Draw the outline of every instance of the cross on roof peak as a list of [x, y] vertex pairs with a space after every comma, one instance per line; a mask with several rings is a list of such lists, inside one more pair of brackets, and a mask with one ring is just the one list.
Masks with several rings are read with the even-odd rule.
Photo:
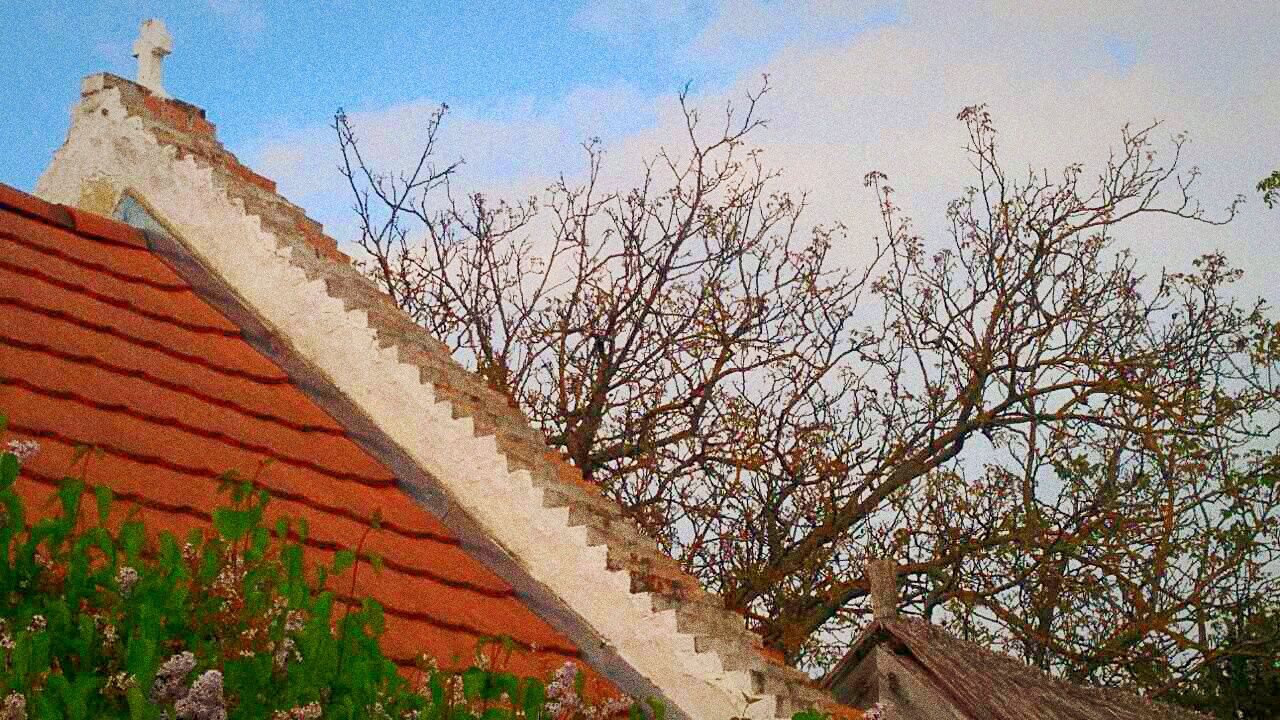
[[164, 56], [172, 52], [172, 40], [162, 20], [157, 19], [148, 19], [141, 24], [139, 36], [133, 46], [133, 56], [138, 58], [137, 83], [145, 87], [158, 97], [165, 98], [169, 97], [162, 87], [162, 71], [161, 64]]

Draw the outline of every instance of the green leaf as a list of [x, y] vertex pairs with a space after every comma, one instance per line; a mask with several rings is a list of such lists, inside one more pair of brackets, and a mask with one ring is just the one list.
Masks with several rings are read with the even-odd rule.
[[510, 701], [515, 702], [518, 695], [519, 681], [515, 675], [509, 672], [498, 672], [491, 675], [489, 684], [486, 689], [486, 699], [495, 699], [500, 698], [504, 692]]
[[245, 536], [254, 524], [254, 518], [252, 512], [225, 508], [217, 508], [213, 514], [213, 523], [220, 536], [231, 542], [236, 542]]
[[[74, 684], [68, 683], [62, 675], [55, 675], [50, 678], [50, 687], [56, 690], [65, 709], [68, 720], [87, 720], [89, 713], [88, 697], [95, 689], [99, 679], [92, 675], [82, 675], [78, 677]], [[62, 681], [58, 683], [53, 682], [55, 678]]]
[[74, 643], [76, 654], [81, 661], [84, 662], [93, 656], [96, 633], [92, 617], [87, 614], [79, 614], [78, 633]]
[[472, 667], [465, 671], [462, 676], [464, 697], [468, 700], [474, 699], [483, 693], [487, 684], [487, 673], [480, 668]]
[[129, 562], [136, 563], [140, 556], [146, 540], [146, 532], [143, 523], [135, 521], [125, 522], [121, 528], [118, 541], [124, 550]]
[[1276, 170], [1270, 175], [1259, 182], [1256, 187], [1257, 191], [1264, 193], [1263, 198], [1264, 202], [1268, 208], [1274, 207], [1280, 197], [1280, 170]]
[[332, 569], [332, 574], [337, 575], [341, 574], [351, 567], [355, 562], [356, 557], [353, 551], [344, 549], [335, 553]]
[[104, 524], [106, 523], [110, 507], [113, 501], [113, 494], [109, 487], [102, 485], [94, 487], [94, 492], [99, 520], [99, 524]]
[[527, 720], [538, 720], [542, 715], [542, 710], [545, 704], [546, 700], [545, 686], [538, 680], [533, 678], [528, 678], [523, 701], [523, 707]]
[[68, 477], [63, 480], [57, 493], [65, 518], [77, 518], [79, 511], [81, 498], [86, 487], [82, 480]]
[[429, 686], [431, 694], [431, 701], [434, 706], [439, 707], [443, 705], [445, 700], [445, 688], [438, 672], [433, 671], [429, 679]]
[[513, 717], [511, 711], [508, 709], [497, 707], [492, 707], [487, 709], [486, 709], [481, 718], [481, 720], [509, 720]]
[[18, 462], [16, 456], [6, 452], [0, 458], [0, 490], [8, 489], [13, 484], [17, 477], [18, 473]]
[[148, 700], [141, 689], [135, 686], [131, 688], [127, 691], [126, 698], [129, 710], [129, 716], [130, 720], [152, 720], [158, 716], [159, 708], [154, 707], [152, 703]]
[[252, 532], [252, 541], [250, 551], [246, 556], [252, 560], [256, 560], [262, 558], [266, 552], [270, 542], [270, 533], [265, 527], [255, 526]]

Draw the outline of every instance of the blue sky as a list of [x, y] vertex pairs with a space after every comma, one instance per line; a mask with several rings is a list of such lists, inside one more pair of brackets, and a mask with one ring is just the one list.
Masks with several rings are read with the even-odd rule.
[[[653, 95], [674, 90], [686, 82], [703, 87], [727, 83], [742, 66], [763, 59], [784, 37], [767, 38], [715, 59], [694, 60], [678, 51], [692, 41], [714, 14], [711, 2], [638, 2], [622, 11], [623, 4], [566, 2], [381, 2], [353, 3], [216, 0], [165, 2], [157, 0], [113, 0], [90, 3], [88, 10], [60, 2], [8, 3], [0, 11], [0, 41], [24, 70], [1, 79], [6, 100], [0, 111], [0, 179], [29, 189], [60, 140], [81, 76], [104, 70], [132, 78], [135, 66], [130, 49], [142, 18], [162, 17], [175, 40], [176, 52], [166, 60], [166, 87], [172, 95], [204, 107], [220, 128], [220, 138], [231, 147], [246, 147], [275, 128], [303, 126], [327, 119], [339, 105], [354, 110], [378, 108], [428, 97], [476, 109], [520, 100], [533, 108], [555, 102], [578, 86], [624, 83], [633, 91]], [[826, 28], [829, 41], [850, 37], [868, 24], [891, 20], [894, 8], [887, 4], [849, 22]], [[630, 124], [641, 125], [649, 118], [638, 115]], [[626, 28], [615, 22], [625, 15]]]
[[130, 47], [143, 17], [163, 17], [175, 39], [176, 52], [165, 61], [168, 92], [206, 108], [219, 125], [221, 138], [234, 148], [279, 125], [301, 125], [325, 119], [338, 105], [359, 109], [403, 102], [423, 95], [476, 106], [514, 95], [538, 98], [556, 97], [588, 78], [623, 78], [642, 87], [658, 87], [678, 81], [658, 44], [617, 42], [574, 25], [574, 7], [536, 2], [474, 2], [445, 8], [443, 3], [172, 2], [113, 1], [93, 3], [87, 13], [66, 3], [6, 3], [0, 14], [0, 41], [25, 68], [23, 73], [5, 73], [0, 142], [7, 149], [0, 161], [0, 178], [28, 189], [60, 140], [80, 76], [103, 70], [133, 77]]
[[809, 192], [814, 221], [842, 220], [852, 228], [844, 259], [857, 264], [875, 228], [874, 206], [859, 180], [871, 168], [887, 172], [927, 236], [940, 234], [943, 208], [968, 179], [956, 112], [965, 105], [986, 101], [995, 115], [1010, 166], [1059, 167], [1073, 161], [1101, 162], [1125, 123], [1163, 122], [1161, 133], [1191, 132], [1188, 160], [1206, 170], [1200, 184], [1207, 208], [1223, 208], [1237, 192], [1251, 196], [1240, 219], [1223, 229], [1154, 226], [1131, 238], [1140, 256], [1181, 268], [1208, 249], [1219, 248], [1248, 267], [1247, 289], [1280, 301], [1270, 275], [1280, 267], [1279, 212], [1265, 212], [1252, 185], [1280, 164], [1274, 138], [1280, 125], [1280, 58], [1274, 50], [1280, 22], [1269, 1], [1206, 4], [1081, 0], [1068, 6], [1001, 0], [970, 4], [919, 0], [589, 0], [574, 2], [285, 2], [273, 0], [107, 0], [75, 4], [45, 0], [0, 6], [0, 36], [10, 67], [0, 80], [0, 181], [29, 190], [64, 136], [81, 77], [102, 70], [133, 78], [132, 43], [144, 18], [162, 17], [174, 38], [175, 52], [165, 61], [165, 84], [171, 95], [206, 108], [224, 144], [324, 224], [341, 243], [354, 231], [329, 124], [337, 106], [350, 111], [370, 156], [386, 167], [411, 156], [431, 108], [449, 102], [442, 155], [467, 159], [463, 178], [468, 186], [521, 196], [583, 166], [579, 144], [590, 135], [603, 137], [609, 177], [625, 184], [658, 148], [681, 144], [675, 93], [689, 81], [694, 104], [708, 112], [737, 101], [768, 72], [774, 89], [760, 110], [772, 123], [753, 137], [771, 166], [784, 168], [787, 188]]

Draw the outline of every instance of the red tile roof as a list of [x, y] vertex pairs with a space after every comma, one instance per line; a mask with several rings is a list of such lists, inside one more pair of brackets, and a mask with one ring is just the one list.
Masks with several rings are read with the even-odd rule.
[[[448, 528], [398, 487], [394, 473], [354, 442], [345, 429], [297, 387], [287, 373], [252, 347], [233, 322], [205, 302], [167, 263], [151, 251], [141, 232], [106, 218], [47, 203], [0, 184], [0, 410], [8, 414], [11, 437], [38, 439], [42, 450], [24, 466], [20, 489], [33, 503], [43, 503], [70, 468], [76, 444], [97, 445], [104, 453], [89, 462], [87, 481], [110, 486], [125, 507], [136, 506], [152, 525], [182, 534], [209, 525], [211, 510], [226, 499], [216, 492], [220, 473], [234, 468], [249, 476], [269, 458], [256, 481], [275, 497], [268, 513], [306, 518], [311, 531], [306, 543], [312, 559], [325, 561], [339, 548], [355, 549], [376, 511], [384, 518], [381, 529], [370, 533], [365, 547], [385, 558], [382, 573], [360, 572], [357, 593], [371, 595], [384, 606], [388, 623], [383, 645], [392, 658], [407, 668], [424, 651], [448, 666], [455, 657], [467, 663], [479, 637], [505, 633], [532, 651], [512, 658], [511, 670], [541, 674], [580, 654], [574, 644], [523, 605], [511, 586], [466, 552]], [[349, 586], [345, 575], [335, 587]]]

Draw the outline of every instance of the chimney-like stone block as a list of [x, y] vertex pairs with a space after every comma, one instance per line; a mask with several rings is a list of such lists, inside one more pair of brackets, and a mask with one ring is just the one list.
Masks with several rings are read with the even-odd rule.
[[890, 620], [897, 617], [897, 608], [899, 601], [899, 595], [897, 578], [898, 574], [898, 567], [896, 562], [891, 559], [870, 559], [865, 566], [865, 572], [870, 588], [870, 597], [874, 620]]

